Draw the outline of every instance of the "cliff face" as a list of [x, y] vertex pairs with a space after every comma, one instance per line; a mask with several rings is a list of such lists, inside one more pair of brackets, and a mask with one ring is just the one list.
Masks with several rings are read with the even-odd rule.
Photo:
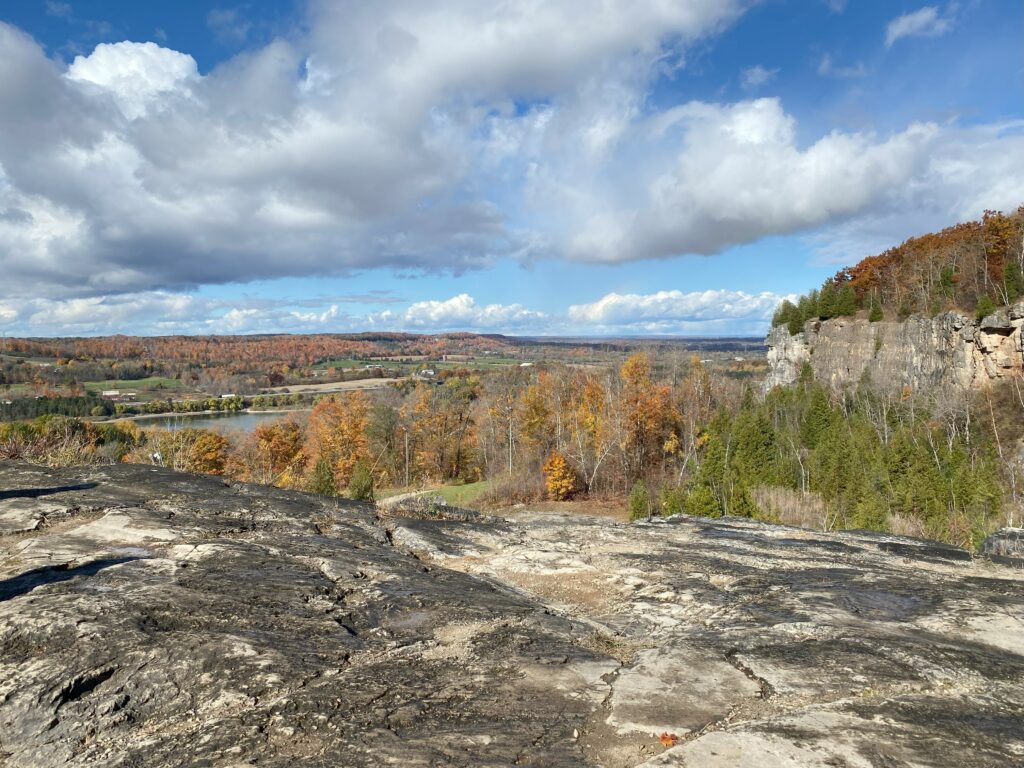
[[802, 332], [792, 337], [785, 326], [773, 327], [767, 339], [770, 370], [765, 382], [765, 390], [795, 382], [805, 361], [810, 363], [816, 379], [837, 388], [856, 385], [866, 373], [875, 385], [918, 390], [939, 387], [967, 389], [1021, 372], [1024, 367], [1021, 327], [1024, 323], [1024, 301], [977, 321], [955, 312], [948, 312], [933, 318], [914, 316], [902, 322], [869, 322], [864, 319], [836, 318], [825, 321], [809, 321]]

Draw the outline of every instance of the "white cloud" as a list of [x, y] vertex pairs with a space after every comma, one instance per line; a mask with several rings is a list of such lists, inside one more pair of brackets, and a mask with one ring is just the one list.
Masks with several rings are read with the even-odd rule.
[[66, 19], [71, 17], [73, 9], [70, 4], [53, 0], [46, 0], [45, 7], [47, 15]]
[[778, 68], [772, 69], [768, 69], [759, 64], [745, 69], [741, 72], [741, 83], [744, 88], [749, 90], [754, 89], [774, 79], [780, 70]]
[[573, 257], [584, 261], [611, 262], [689, 253], [712, 254], [730, 245], [748, 242], [764, 236], [809, 228], [864, 210], [890, 191], [912, 180], [929, 158], [927, 152], [939, 130], [936, 125], [911, 125], [906, 131], [884, 139], [868, 134], [831, 133], [806, 148], [797, 145], [796, 119], [785, 113], [778, 99], [762, 99], [727, 105], [692, 102], [663, 114], [650, 124], [650, 135], [665, 151], [658, 166], [634, 168], [635, 184], [609, 183], [602, 199], [585, 198], [579, 212], [582, 223], [572, 229], [567, 249]]
[[730, 328], [739, 330], [760, 332], [783, 298], [791, 298], [768, 292], [749, 294], [741, 291], [713, 290], [684, 293], [677, 289], [647, 294], [626, 294], [610, 293], [593, 303], [571, 306], [568, 311], [569, 320], [582, 326], [610, 331], [648, 333], [694, 332], [703, 329], [714, 331]]
[[825, 0], [825, 2], [831, 12], [836, 13], [841, 13], [845, 10], [848, 0]]
[[830, 54], [824, 54], [821, 59], [817, 70], [819, 75], [827, 77], [846, 78], [856, 78], [866, 76], [867, 70], [863, 62], [858, 62], [854, 65], [839, 66], [835, 64]]
[[189, 84], [198, 80], [197, 64], [191, 56], [150, 43], [122, 42], [98, 45], [89, 56], [77, 56], [66, 72], [66, 77], [73, 82], [98, 86], [116, 102], [125, 116], [131, 119], [144, 116], [151, 105], [167, 99], [170, 94], [189, 94]]
[[865, 256], [879, 253], [909, 237], [939, 230], [955, 222], [977, 219], [987, 209], [1013, 211], [1024, 202], [1024, 172], [1013, 169], [1024, 168], [1024, 119], [964, 128], [949, 126], [935, 134], [927, 144], [926, 159], [904, 183], [894, 187], [854, 217], [811, 233], [809, 239], [825, 262], [846, 265], [855, 263]]
[[[748, 0], [611, 0], [596, 8], [584, 0], [543, 3], [515, 0], [496, 7], [469, 0], [442, 2], [401, 1], [384, 4], [310, 2], [309, 35], [275, 40], [200, 75], [191, 56], [150, 43], [105, 43], [65, 68], [19, 30], [0, 22], [0, 211], [25, 211], [24, 220], [2, 219], [9, 235], [0, 244], [7, 279], [2, 290], [94, 295], [293, 275], [332, 274], [373, 266], [459, 271], [489, 264], [495, 257], [525, 254], [545, 238], [509, 220], [509, 211], [488, 198], [509, 180], [519, 185], [529, 149], [514, 140], [530, 134], [514, 103], [542, 99], [566, 118], [560, 126], [586, 126], [593, 156], [610, 151], [636, 114], [650, 80], [669, 66], [678, 66], [686, 43], [717, 31], [741, 14]], [[500, 165], [490, 164], [503, 126], [512, 140]], [[547, 130], [533, 149], [557, 152], [560, 139]], [[215, 26], [241, 19], [220, 13], [209, 19]]]
[[937, 6], [926, 6], [916, 11], [905, 13], [889, 22], [886, 28], [885, 45], [890, 48], [896, 41], [902, 38], [915, 36], [932, 37], [943, 35], [952, 28], [952, 18], [941, 16]]
[[246, 17], [243, 8], [214, 8], [207, 13], [207, 25], [217, 36], [223, 42], [238, 44], [244, 42], [252, 29], [252, 23]]
[[464, 293], [443, 301], [433, 300], [416, 302], [402, 313], [387, 311], [369, 316], [371, 325], [378, 326], [382, 324], [391, 327], [411, 330], [418, 329], [443, 330], [480, 330], [513, 329], [539, 325], [547, 317], [544, 313], [530, 310], [519, 304], [506, 305], [496, 304], [481, 306], [468, 294]]
[[465, 293], [447, 299], [419, 301], [405, 307], [361, 314], [346, 312], [327, 298], [307, 300], [308, 310], [286, 300], [248, 299], [217, 299], [182, 293], [148, 292], [101, 298], [33, 299], [0, 302], [0, 328], [8, 335], [46, 336], [61, 335], [95, 335], [129, 331], [138, 334], [210, 334], [356, 332], [369, 330], [419, 332], [468, 331], [531, 335], [616, 334], [761, 334], [767, 327], [769, 318], [783, 296], [769, 292], [750, 294], [740, 291], [714, 290], [685, 293], [673, 290], [644, 295], [610, 293], [592, 303], [569, 306], [549, 314], [517, 304], [481, 304]]
[[[890, 135], [840, 131], [808, 137], [775, 98], [729, 104], [694, 102], [654, 109], [650, 95], [661, 76], [678, 76], [690, 44], [722, 30], [745, 10], [748, 0], [566, 0], [481, 3], [470, 0], [397, 0], [385, 4], [312, 0], [305, 32], [245, 52], [201, 75], [192, 56], [149, 43], [104, 44], [65, 67], [14, 27], [0, 23], [0, 291], [0, 297], [87, 298], [185, 292], [199, 285], [348, 272], [368, 268], [462, 272], [505, 259], [567, 258], [607, 263], [713, 252], [770, 235], [903, 220], [925, 208], [946, 222], [1024, 197], [1024, 170], [1016, 137], [1002, 129], [913, 124]], [[836, 76], [863, 74], [863, 67], [838, 67], [826, 56], [821, 73]], [[762, 85], [773, 70], [754, 67], [747, 74]], [[300, 315], [327, 312], [328, 305], [298, 309]]]

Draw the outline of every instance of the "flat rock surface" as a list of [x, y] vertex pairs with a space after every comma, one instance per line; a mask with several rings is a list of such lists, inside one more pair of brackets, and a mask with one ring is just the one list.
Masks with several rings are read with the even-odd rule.
[[0, 461], [0, 766], [494, 766], [827, 766], [831, 768], [1024, 765], [1024, 571], [938, 544], [867, 533], [826, 534], [744, 521], [683, 518], [628, 525], [582, 515], [525, 512], [503, 519], [461, 514], [450, 520], [402, 518], [362, 505], [131, 465], [53, 470]]

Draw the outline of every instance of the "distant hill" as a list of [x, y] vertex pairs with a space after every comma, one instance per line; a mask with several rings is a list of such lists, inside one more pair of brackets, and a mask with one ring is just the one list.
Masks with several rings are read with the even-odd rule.
[[825, 281], [821, 287], [800, 298], [796, 304], [786, 301], [777, 309], [772, 326], [787, 325], [793, 334], [800, 331], [807, 320], [849, 315], [865, 310], [873, 321], [888, 316], [906, 317], [915, 313], [933, 316], [952, 308], [983, 316], [1024, 296], [1024, 205], [1011, 214], [987, 210], [981, 220], [957, 224], [941, 231], [912, 238], [880, 254], [868, 257]]

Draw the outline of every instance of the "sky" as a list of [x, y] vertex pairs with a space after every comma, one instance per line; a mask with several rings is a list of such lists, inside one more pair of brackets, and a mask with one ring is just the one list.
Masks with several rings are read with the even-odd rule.
[[760, 335], [780, 300], [807, 291], [842, 267], [919, 234], [1024, 203], [1024, 5], [1018, 0], [969, 0], [932, 4], [894, 0], [362, 0], [140, 3], [136, 0], [0, 0], [0, 333], [8, 336], [461, 330], [524, 335]]

